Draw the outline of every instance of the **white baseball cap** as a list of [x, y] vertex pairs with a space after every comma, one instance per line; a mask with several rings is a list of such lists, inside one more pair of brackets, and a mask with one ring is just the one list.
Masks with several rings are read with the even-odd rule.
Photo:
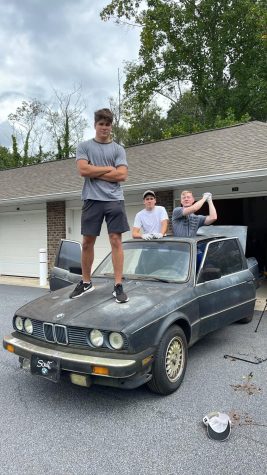
[[207, 430], [208, 436], [212, 439], [220, 441], [224, 441], [229, 438], [231, 430], [231, 421], [228, 415], [224, 413], [218, 412], [211, 412], [203, 418], [203, 423], [207, 426]]
[[143, 198], [144, 200], [146, 196], [150, 195], [154, 197], [155, 199], [156, 197], [155, 192], [151, 190], [146, 190], [143, 194]]

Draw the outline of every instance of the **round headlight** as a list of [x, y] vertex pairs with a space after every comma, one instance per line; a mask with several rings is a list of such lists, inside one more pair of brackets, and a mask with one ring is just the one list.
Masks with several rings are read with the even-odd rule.
[[99, 347], [103, 345], [104, 337], [101, 331], [95, 329], [91, 331], [89, 335], [90, 341], [94, 347]]
[[109, 342], [112, 347], [113, 348], [118, 350], [122, 348], [124, 343], [124, 342], [123, 338], [121, 334], [116, 332], [111, 332], [109, 336]]
[[27, 318], [24, 322], [24, 326], [25, 330], [27, 333], [32, 334], [33, 332], [33, 325], [31, 320]]
[[17, 316], [15, 319], [15, 326], [17, 330], [22, 331], [23, 329], [23, 321], [21, 317]]

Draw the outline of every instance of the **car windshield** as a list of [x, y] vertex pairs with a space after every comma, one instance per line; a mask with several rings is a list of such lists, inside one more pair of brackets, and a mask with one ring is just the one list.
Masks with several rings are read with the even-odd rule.
[[[188, 279], [190, 258], [190, 244], [185, 242], [155, 241], [136, 241], [132, 242], [127, 242], [123, 244], [124, 252], [124, 269], [123, 274], [125, 278], [149, 280], [159, 280], [167, 282], [184, 282]], [[110, 253], [94, 272], [94, 276], [113, 276], [113, 267]]]

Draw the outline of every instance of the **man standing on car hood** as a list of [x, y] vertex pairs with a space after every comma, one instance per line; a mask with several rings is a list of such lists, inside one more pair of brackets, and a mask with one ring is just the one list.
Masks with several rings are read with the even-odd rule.
[[111, 247], [115, 281], [113, 295], [118, 303], [123, 303], [129, 300], [122, 287], [123, 262], [124, 258], [122, 244], [121, 234], [129, 230], [129, 227], [125, 210], [123, 193], [120, 183], [126, 181], [128, 174], [128, 167], [124, 148], [112, 140], [111, 133], [112, 129], [113, 115], [109, 109], [104, 108], [95, 112], [95, 138], [81, 143], [77, 146], [76, 157], [77, 168], [80, 174], [84, 179], [82, 194], [83, 203], [81, 222], [81, 232], [83, 236], [82, 251], [82, 279], [71, 294], [69, 298], [77, 298], [94, 290], [91, 280], [91, 273], [94, 257], [94, 247], [97, 235], [99, 236], [104, 217], [106, 221]]

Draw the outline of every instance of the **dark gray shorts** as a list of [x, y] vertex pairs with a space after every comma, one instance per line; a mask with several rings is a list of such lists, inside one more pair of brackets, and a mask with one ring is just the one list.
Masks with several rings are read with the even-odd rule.
[[120, 234], [129, 231], [129, 227], [125, 210], [124, 201], [107, 201], [85, 200], [82, 208], [81, 225], [81, 234], [84, 236], [92, 235], [93, 236], [100, 236], [101, 228], [104, 218], [107, 224], [108, 234], [115, 233]]

